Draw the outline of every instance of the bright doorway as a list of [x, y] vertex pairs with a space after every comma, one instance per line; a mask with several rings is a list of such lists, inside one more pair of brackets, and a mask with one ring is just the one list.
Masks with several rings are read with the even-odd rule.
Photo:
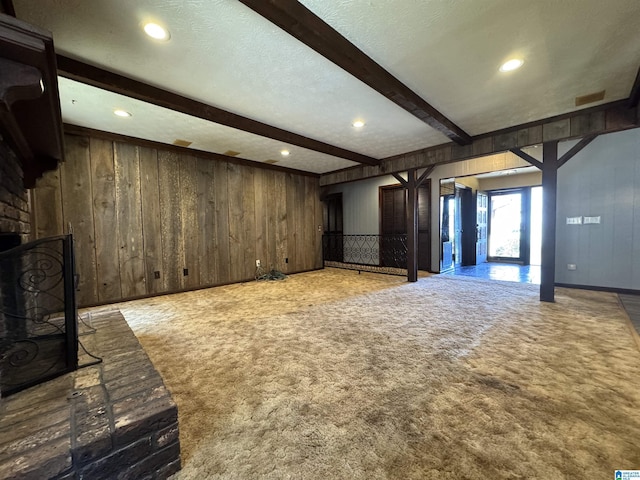
[[542, 187], [536, 186], [486, 192], [489, 196], [489, 234], [488, 243], [489, 250], [488, 261], [493, 262], [517, 263], [525, 265], [540, 265], [541, 255], [542, 220]]

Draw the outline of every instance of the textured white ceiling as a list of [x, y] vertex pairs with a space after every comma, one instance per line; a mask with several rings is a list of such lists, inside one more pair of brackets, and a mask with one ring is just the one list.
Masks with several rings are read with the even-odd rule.
[[[321, 0], [300, 0], [303, 4], [471, 135], [475, 135], [575, 110], [575, 97], [606, 89], [605, 103], [628, 97], [640, 62], [640, 0], [413, 0], [409, 1]], [[499, 65], [516, 55], [525, 59], [522, 69], [506, 74], [498, 72]]]
[[[447, 142], [446, 138], [235, 0], [14, 0], [17, 17], [53, 31], [55, 46], [61, 53], [189, 97], [287, 130], [377, 158], [381, 158]], [[574, 110], [574, 97], [606, 89], [605, 102], [628, 97], [640, 60], [640, 0], [301, 0], [310, 9], [471, 135], [474, 135]], [[274, 142], [222, 127], [137, 102], [131, 128], [121, 133], [157, 140], [178, 135], [194, 142], [194, 147], [218, 152], [233, 149], [256, 161], [273, 157]], [[107, 102], [113, 96], [97, 89], [83, 89], [71, 82], [61, 82], [61, 95], [66, 99], [82, 94], [82, 103], [93, 103], [96, 112], [62, 106], [65, 121], [111, 131], [122, 126], [97, 112], [111, 109]], [[353, 164], [333, 157], [307, 151], [302, 159], [287, 158], [287, 166], [323, 173]], [[169, 42], [155, 42], [144, 35], [139, 25], [149, 19], [168, 26], [172, 36]], [[500, 75], [498, 65], [515, 54], [522, 55], [526, 63], [520, 70]], [[367, 121], [362, 131], [350, 126], [357, 117]]]
[[[210, 122], [174, 111], [60, 77], [59, 81], [62, 115], [65, 122], [71, 124], [168, 144], [172, 144], [177, 139], [193, 142], [188, 148], [222, 154], [229, 150], [240, 152], [237, 158], [263, 162], [270, 160], [277, 160], [277, 165], [320, 174], [356, 165], [354, 162], [290, 145], [274, 140]], [[132, 117], [119, 117], [113, 114], [114, 109], [121, 109], [132, 113]], [[284, 149], [290, 150], [290, 155], [284, 158], [279, 152]]]

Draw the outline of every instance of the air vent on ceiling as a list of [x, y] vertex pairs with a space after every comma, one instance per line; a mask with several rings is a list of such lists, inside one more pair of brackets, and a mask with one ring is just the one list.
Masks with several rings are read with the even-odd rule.
[[192, 142], [180, 139], [176, 139], [175, 141], [174, 139], [173, 145], [179, 146], [182, 147], [187, 147], [191, 145], [192, 143]]
[[236, 151], [230, 150], [226, 150], [228, 151], [224, 152], [224, 155], [234, 157], [240, 154], [241, 153]]
[[270, 160], [266, 160], [264, 163], [270, 164], [274, 164], [278, 162], [278, 160], [268, 159]]
[[582, 96], [580, 96], [575, 98], [575, 106], [580, 106], [591, 103], [603, 100], [605, 96], [605, 90], [601, 91]]

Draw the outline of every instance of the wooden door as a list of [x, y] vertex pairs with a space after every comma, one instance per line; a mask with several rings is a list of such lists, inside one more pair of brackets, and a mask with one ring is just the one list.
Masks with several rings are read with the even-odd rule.
[[342, 193], [330, 194], [324, 199], [323, 212], [324, 233], [323, 244], [323, 260], [328, 261], [343, 262], [343, 216]]
[[427, 179], [424, 184], [418, 188], [418, 243], [417, 247], [418, 263], [418, 270], [431, 271], [431, 254], [430, 217], [431, 208], [430, 207], [430, 179]]
[[476, 207], [473, 196], [472, 189], [465, 188], [460, 190], [460, 197], [461, 237], [461, 257], [460, 262], [462, 266], [476, 265]]
[[[380, 188], [381, 206], [381, 265], [400, 268], [406, 268], [407, 264], [406, 253], [406, 244], [404, 240], [400, 240], [396, 235], [407, 235], [407, 191], [402, 185]], [[418, 263], [418, 269], [427, 271], [431, 269], [430, 209], [430, 180], [428, 179], [418, 188], [418, 243], [417, 247]], [[404, 250], [404, 255], [393, 254]]]
[[406, 189], [401, 186], [394, 186], [390, 187], [381, 187], [380, 192], [381, 209], [380, 244], [380, 265], [388, 267], [403, 268], [407, 268], [406, 247], [406, 242], [402, 239], [401, 235], [406, 235]]

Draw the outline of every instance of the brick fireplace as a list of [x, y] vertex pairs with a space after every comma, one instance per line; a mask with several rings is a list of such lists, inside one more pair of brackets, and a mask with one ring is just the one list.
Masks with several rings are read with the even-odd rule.
[[[79, 359], [81, 368], [40, 384], [0, 399], [0, 478], [24, 479], [31, 478], [72, 479], [131, 478], [164, 479], [181, 469], [177, 408], [162, 380], [119, 311], [113, 310], [102, 314], [84, 314], [80, 326], [80, 340], [93, 357], [81, 349]], [[23, 186], [21, 163], [13, 151], [4, 141], [0, 141], [0, 251], [5, 251], [31, 240], [30, 205], [28, 192]], [[0, 291], [0, 317], [9, 300]], [[9, 277], [16, 274], [2, 267], [2, 280], [11, 283]]]
[[20, 161], [4, 140], [0, 136], [0, 233], [4, 237], [2, 241], [4, 247], [15, 246], [19, 237], [23, 243], [29, 239], [31, 229], [28, 192], [23, 186], [23, 173]]

